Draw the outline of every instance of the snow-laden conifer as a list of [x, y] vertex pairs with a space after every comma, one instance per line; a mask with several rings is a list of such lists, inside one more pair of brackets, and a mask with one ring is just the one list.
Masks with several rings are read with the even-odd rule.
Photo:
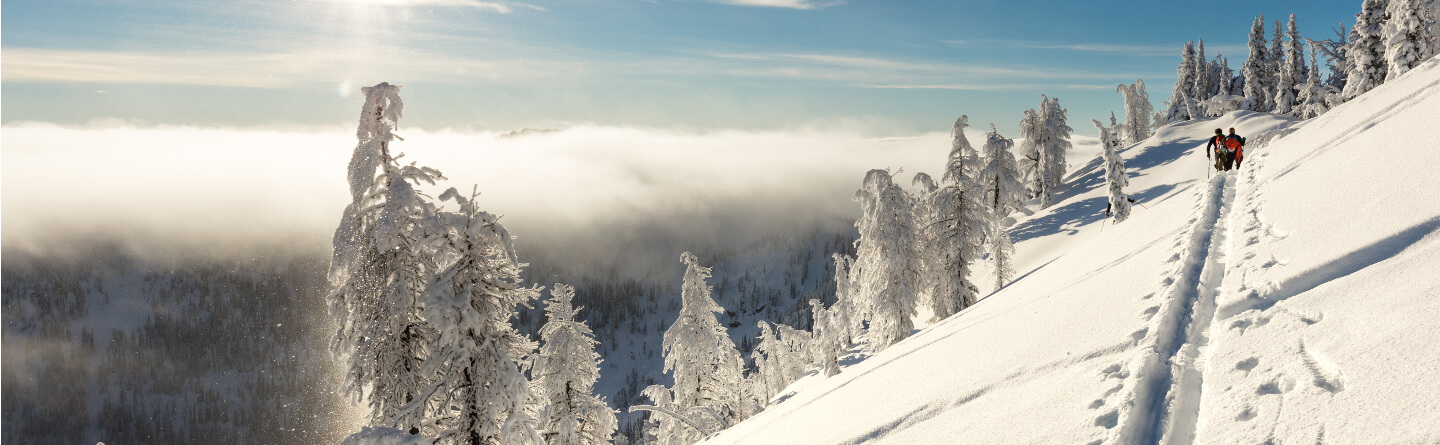
[[399, 138], [392, 133], [402, 115], [403, 103], [399, 95], [400, 86], [382, 83], [361, 89], [366, 98], [357, 129], [357, 144], [347, 171], [353, 201], [345, 208], [334, 236], [334, 251], [329, 278], [334, 287], [326, 299], [338, 328], [330, 346], [348, 362], [343, 391], [368, 404], [372, 424], [409, 428], [419, 426], [424, 419], [424, 412], [399, 413], [401, 407], [415, 400], [418, 393], [429, 383], [427, 376], [418, 371], [429, 354], [433, 330], [421, 316], [419, 298], [428, 274], [434, 272], [433, 255], [424, 245], [436, 228], [426, 226], [436, 212], [432, 203], [412, 187], [417, 182], [433, 183], [441, 173], [428, 168], [399, 164], [391, 154], [389, 143]]
[[1182, 55], [1182, 59], [1177, 68], [1177, 80], [1170, 99], [1167, 103], [1168, 111], [1166, 122], [1171, 123], [1194, 119], [1188, 102], [1196, 97], [1194, 89], [1196, 65], [1204, 61], [1196, 61], [1196, 56], [1194, 42], [1186, 42]]
[[597, 343], [591, 330], [584, 322], [575, 319], [579, 308], [573, 307], [574, 287], [556, 282], [552, 287], [545, 308], [548, 322], [540, 330], [541, 346], [531, 374], [545, 401], [540, 417], [540, 430], [548, 445], [585, 445], [609, 443], [617, 427], [616, 414], [604, 400], [592, 394], [593, 388], [600, 375], [601, 358], [594, 350]]
[[1279, 114], [1298, 115], [1298, 90], [1303, 87], [1307, 77], [1303, 54], [1303, 48], [1296, 24], [1296, 17], [1292, 12], [1288, 24], [1287, 39], [1283, 47], [1281, 61], [1276, 79], [1276, 86], [1273, 111]]
[[[844, 326], [836, 322], [841, 320], [832, 310], [825, 308], [822, 302], [817, 299], [810, 299], [813, 320], [811, 349], [810, 353], [814, 363], [821, 373], [827, 377], [838, 374], [840, 370], [838, 361], [843, 351], [844, 346], [840, 337]], [[837, 255], [837, 261], [841, 258]]]
[[517, 309], [538, 297], [539, 288], [522, 286], [521, 269], [511, 236], [495, 215], [479, 210], [472, 199], [465, 199], [452, 187], [440, 196], [442, 200], [456, 200], [460, 211], [441, 213], [440, 220], [446, 230], [445, 249], [453, 259], [432, 276], [424, 296], [424, 316], [438, 329], [437, 348], [421, 370], [437, 377], [423, 397], [434, 404], [413, 403], [406, 410], [432, 410], [430, 425], [436, 432], [427, 434], [446, 444], [505, 444], [542, 443], [533, 414], [542, 402], [523, 373], [530, 363], [535, 344], [511, 325], [509, 320], [517, 314]]
[[[1024, 199], [1023, 186], [1020, 181], [1014, 157], [1010, 152], [1014, 142], [1000, 135], [992, 123], [983, 149], [987, 163], [981, 174], [985, 184], [982, 198], [990, 210], [990, 233], [988, 249], [994, 262], [995, 289], [1001, 288], [1014, 276], [1013, 261], [1013, 246], [1000, 221], [1019, 208]], [[1143, 83], [1141, 83], [1141, 93], [1143, 93]]]
[[[1058, 99], [1043, 96], [1038, 113], [1027, 111], [1026, 118], [1022, 120], [1020, 132], [1025, 141], [1021, 151], [1023, 155], [1034, 160], [1021, 165], [1033, 168], [1033, 178], [1031, 178], [1031, 194], [1040, 198], [1042, 208], [1049, 207], [1054, 195], [1061, 184], [1066, 171], [1065, 154], [1071, 147], [1069, 140], [1072, 129], [1066, 123], [1067, 111], [1059, 106]], [[1182, 102], [1187, 102], [1185, 93], [1181, 92]]]
[[1317, 60], [1317, 49], [1312, 45], [1311, 50], [1310, 67], [1306, 82], [1300, 93], [1296, 116], [1307, 119], [1316, 117], [1328, 111], [1329, 107], [1331, 91], [1321, 82]]
[[[711, 298], [711, 289], [706, 280], [711, 276], [710, 268], [699, 265], [699, 259], [688, 251], [680, 257], [686, 267], [681, 292], [682, 307], [675, 323], [665, 332], [662, 345], [665, 372], [670, 373], [675, 383], [669, 388], [654, 386], [644, 391], [658, 406], [679, 415], [659, 414], [657, 435], [663, 444], [689, 445], [704, 437], [704, 432], [718, 431], [743, 419], [743, 362], [739, 353], [714, 314], [725, 311]], [[692, 427], [692, 422], [703, 430]]]
[[1403, 74], [1433, 55], [1432, 46], [1427, 40], [1433, 40], [1435, 36], [1426, 36], [1432, 25], [1427, 23], [1428, 4], [1434, 1], [1412, 0], [1389, 0], [1386, 10], [1387, 18], [1382, 28], [1381, 41], [1384, 46], [1387, 69], [1386, 80], [1391, 80]]
[[839, 252], [832, 254], [835, 264], [834, 276], [836, 287], [836, 301], [829, 310], [830, 314], [827, 326], [831, 327], [837, 344], [843, 349], [854, 345], [859, 336], [863, 334], [865, 318], [860, 312], [864, 305], [857, 293], [853, 272], [854, 258]]
[[[1137, 79], [1136, 83], [1129, 85], [1120, 84], [1116, 91], [1122, 95], [1124, 99], [1125, 115], [1123, 124], [1125, 144], [1134, 144], [1147, 139], [1150, 135], [1151, 124], [1150, 119], [1154, 111], [1148, 97], [1143, 80]], [[988, 150], [986, 156], [989, 156]]]
[[907, 337], [913, 328], [912, 318], [916, 315], [917, 295], [916, 283], [920, 261], [915, 253], [916, 233], [913, 218], [912, 200], [901, 187], [895, 184], [888, 170], [875, 169], [868, 172], [854, 198], [862, 206], [862, 214], [856, 223], [858, 229], [857, 254], [853, 269], [855, 285], [851, 289], [858, 304], [853, 313], [869, 321], [869, 348], [873, 351], [881, 350]]
[[928, 207], [929, 211], [920, 240], [924, 255], [920, 290], [935, 319], [943, 319], [973, 304], [978, 297], [978, 288], [968, 281], [970, 265], [980, 258], [989, 230], [989, 210], [980, 199], [985, 187], [980, 177], [984, 167], [963, 132], [968, 125], [968, 117], [961, 115], [952, 127], [952, 148], [947, 158], [947, 168], [940, 187], [929, 194]]
[[811, 333], [795, 329], [782, 324], [773, 325], [761, 319], [758, 323], [760, 333], [754, 352], [755, 360], [764, 388], [762, 403], [768, 403], [768, 400], [808, 372], [812, 364], [812, 355], [810, 349], [812, 338]]
[[1245, 80], [1244, 91], [1247, 107], [1250, 111], [1268, 111], [1267, 105], [1273, 97], [1270, 58], [1266, 46], [1265, 31], [1263, 15], [1254, 19], [1248, 41], [1249, 55], [1241, 69]]
[[1361, 11], [1356, 17], [1356, 23], [1352, 29], [1352, 36], [1347, 56], [1351, 59], [1346, 84], [1342, 92], [1343, 99], [1347, 101], [1383, 83], [1388, 76], [1388, 64], [1385, 57], [1385, 42], [1383, 38], [1383, 27], [1386, 16], [1386, 0], [1364, 0]]
[[1100, 132], [1100, 141], [1103, 147], [1102, 158], [1104, 163], [1107, 188], [1109, 192], [1109, 214], [1116, 223], [1123, 222], [1128, 218], [1130, 211], [1130, 203], [1123, 189], [1128, 183], [1128, 177], [1125, 172], [1124, 161], [1118, 152], [1120, 141], [1112, 118], [1112, 125], [1108, 127], [1097, 120], [1091, 120]]
[[1192, 65], [1194, 72], [1192, 76], [1194, 84], [1190, 90], [1191, 97], [1198, 101], [1204, 101], [1213, 95], [1212, 90], [1217, 79], [1212, 74], [1212, 65], [1206, 58], [1203, 39], [1200, 39], [1197, 44], [1194, 64]]

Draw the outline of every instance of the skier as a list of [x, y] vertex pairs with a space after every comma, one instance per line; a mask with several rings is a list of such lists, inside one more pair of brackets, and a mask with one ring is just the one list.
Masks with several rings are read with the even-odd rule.
[[[1238, 169], [1243, 159], [1243, 147], [1247, 139], [1237, 135], [1235, 129], [1231, 126], [1229, 133], [1226, 137], [1224, 142], [1226, 147], [1232, 154], [1231, 158], [1234, 163], [1234, 168]], [[1230, 168], [1227, 164], [1227, 170]]]
[[1210, 159], [1210, 153], [1213, 151], [1215, 155], [1215, 167], [1217, 171], [1225, 170], [1229, 169], [1224, 142], [1226, 138], [1222, 129], [1217, 128], [1214, 135], [1209, 140], [1206, 147], [1206, 152], [1207, 160]]

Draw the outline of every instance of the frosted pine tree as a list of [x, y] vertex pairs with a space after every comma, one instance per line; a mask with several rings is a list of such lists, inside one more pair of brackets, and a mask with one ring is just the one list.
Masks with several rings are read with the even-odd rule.
[[1388, 76], [1388, 65], [1385, 55], [1385, 42], [1383, 38], [1383, 27], [1386, 16], [1386, 0], [1365, 0], [1362, 4], [1362, 11], [1356, 16], [1357, 20], [1352, 30], [1353, 37], [1347, 54], [1350, 60], [1347, 80], [1342, 94], [1344, 100], [1349, 100], [1383, 83]]
[[864, 315], [859, 313], [863, 306], [863, 302], [858, 299], [853, 277], [853, 267], [855, 259], [839, 252], [832, 254], [835, 264], [836, 302], [829, 310], [830, 314], [828, 326], [832, 327], [835, 339], [842, 348], [856, 344], [856, 340], [864, 331]]
[[1022, 130], [1022, 136], [1039, 149], [1037, 171], [1041, 173], [1043, 190], [1039, 193], [1042, 208], [1050, 206], [1053, 196], [1063, 181], [1066, 170], [1065, 153], [1071, 148], [1070, 137], [1071, 128], [1066, 122], [1068, 112], [1059, 105], [1058, 98], [1049, 98], [1043, 95], [1037, 119], [1038, 128], [1032, 128], [1028, 134]]
[[[983, 197], [990, 210], [990, 236], [988, 249], [995, 264], [995, 289], [1001, 288], [1014, 276], [1013, 261], [1014, 250], [1008, 235], [1000, 222], [1019, 207], [1025, 198], [1015, 160], [1010, 150], [1013, 146], [1013, 141], [1000, 135], [992, 123], [984, 148], [987, 163], [981, 174], [985, 184]], [[1143, 82], [1140, 91], [1143, 93]]]
[[1386, 80], [1392, 80], [1408, 71], [1434, 54], [1428, 40], [1433, 40], [1434, 36], [1427, 36], [1430, 25], [1426, 23], [1428, 8], [1426, 3], [1434, 3], [1421, 0], [1390, 0], [1386, 8], [1388, 18], [1382, 28], [1381, 40], [1384, 46], [1387, 69]]
[[814, 337], [811, 332], [794, 328], [783, 324], [777, 324], [777, 335], [785, 349], [786, 358], [781, 368], [785, 373], [788, 382], [793, 382], [799, 379], [809, 372], [814, 357], [811, 352], [811, 347]]
[[928, 296], [927, 302], [936, 320], [948, 317], [973, 304], [978, 299], [978, 288], [968, 280], [970, 265], [981, 256], [982, 248], [989, 232], [989, 210], [980, 200], [984, 188], [979, 177], [983, 168], [975, 151], [964, 134], [964, 128], [968, 126], [968, 118], [960, 115], [952, 128], [952, 149], [949, 153], [942, 186], [931, 195], [930, 206], [932, 210], [926, 237], [921, 240], [928, 248], [925, 252], [925, 263], [922, 293]]
[[762, 320], [757, 322], [758, 333], [752, 355], [756, 371], [754, 376], [755, 380], [754, 384], [758, 403], [762, 406], [766, 406], [771, 398], [785, 387], [789, 383], [784, 381], [784, 374], [781, 370], [781, 356], [784, 352], [776, 333], [769, 322]]
[[[1020, 129], [1021, 136], [1024, 140], [1020, 150], [1022, 157], [1020, 165], [1030, 196], [1041, 198], [1041, 208], [1049, 206], [1056, 190], [1061, 183], [1066, 169], [1064, 154], [1070, 147], [1069, 136], [1071, 128], [1065, 125], [1066, 111], [1059, 107], [1058, 99], [1051, 99], [1042, 95], [1040, 111], [1028, 110], [1021, 122]], [[1186, 95], [1182, 92], [1180, 98], [1192, 112]]]
[[[915, 228], [913, 253], [916, 263], [916, 283], [917, 301], [919, 305], [930, 305], [938, 283], [941, 266], [938, 261], [939, 253], [940, 232], [939, 217], [935, 205], [938, 198], [939, 186], [927, 173], [916, 173], [912, 181], [913, 190], [909, 194], [912, 204], [912, 220]], [[958, 168], [964, 169], [963, 163]]]
[[[1039, 113], [1033, 109], [1025, 111], [1019, 126], [1021, 141], [1018, 151], [1019, 155], [1018, 165], [1022, 180], [1026, 188], [1027, 198], [1033, 198], [1039, 196], [1040, 191], [1044, 188], [1039, 168], [1041, 154], [1038, 135], [1042, 126], [1039, 119]], [[1165, 118], [1158, 112], [1154, 122], [1162, 122]], [[1038, 137], [1028, 137], [1034, 134]]]
[[369, 405], [372, 424], [409, 428], [421, 425], [425, 413], [417, 411], [400, 415], [400, 407], [414, 401], [418, 394], [428, 383], [427, 376], [418, 371], [428, 355], [433, 329], [421, 318], [419, 297], [429, 273], [434, 272], [433, 253], [426, 249], [424, 240], [434, 232], [424, 224], [434, 216], [434, 206], [411, 186], [417, 182], [433, 183], [441, 174], [429, 168], [400, 165], [390, 153], [390, 142], [400, 139], [392, 133], [402, 115], [403, 106], [398, 85], [383, 83], [361, 89], [366, 97], [357, 129], [358, 141], [347, 172], [353, 202], [346, 206], [334, 236], [334, 250], [329, 279], [334, 288], [327, 297], [330, 312], [338, 327], [331, 344], [332, 350], [348, 362], [343, 391]]
[[1102, 156], [1105, 168], [1106, 185], [1109, 192], [1109, 205], [1106, 216], [1111, 216], [1116, 223], [1123, 222], [1128, 218], [1130, 211], [1130, 203], [1128, 197], [1122, 189], [1128, 185], [1128, 177], [1125, 172], [1124, 160], [1118, 153], [1120, 139], [1114, 126], [1107, 127], [1097, 120], [1091, 120], [1100, 132], [1100, 138], [1103, 148]]
[[556, 283], [552, 287], [545, 308], [548, 322], [540, 330], [541, 346], [532, 370], [532, 376], [546, 404], [540, 415], [540, 431], [548, 445], [585, 445], [609, 443], [617, 427], [616, 413], [600, 398], [592, 394], [594, 385], [600, 376], [599, 365], [602, 360], [594, 350], [597, 343], [591, 330], [583, 321], [574, 320], [579, 309], [573, 306], [574, 288], [568, 285]]
[[826, 309], [819, 299], [810, 299], [813, 320], [811, 349], [810, 353], [815, 365], [823, 375], [827, 377], [835, 375], [840, 372], [838, 360], [842, 352], [843, 344], [840, 338], [844, 326], [836, 322], [840, 320], [832, 310]]
[[868, 172], [854, 198], [862, 206], [862, 216], [855, 222], [859, 232], [856, 258], [853, 270], [855, 285], [851, 290], [858, 305], [853, 313], [861, 315], [870, 322], [868, 333], [870, 350], [879, 351], [909, 336], [916, 313], [917, 295], [916, 287], [919, 259], [915, 254], [915, 228], [913, 218], [912, 202], [903, 189], [894, 183], [888, 170], [875, 169]]
[[[742, 358], [714, 314], [725, 311], [711, 298], [711, 287], [705, 282], [711, 275], [710, 268], [700, 266], [698, 257], [686, 251], [680, 258], [686, 266], [681, 292], [682, 306], [676, 322], [665, 332], [662, 347], [664, 358], [664, 371], [671, 374], [674, 384], [671, 388], [647, 389], [646, 393], [658, 406], [665, 407], [684, 418], [660, 413], [658, 436], [664, 444], [688, 445], [702, 439], [704, 432], [718, 431], [743, 419]], [[689, 422], [701, 427], [703, 431], [691, 426]]]
[[[538, 297], [539, 288], [523, 287], [512, 237], [496, 216], [479, 210], [472, 199], [465, 199], [452, 187], [440, 196], [442, 200], [454, 199], [459, 205], [459, 211], [441, 213], [440, 220], [446, 229], [445, 248], [452, 260], [433, 276], [425, 293], [425, 317], [438, 328], [437, 348], [422, 370], [438, 378], [425, 395], [436, 407], [430, 421], [436, 431], [426, 433], [441, 444], [502, 444], [543, 443], [532, 413], [542, 402], [523, 373], [536, 346], [508, 322], [517, 314], [517, 309]], [[417, 402], [406, 409], [419, 410], [426, 407]]]
[[1123, 84], [1119, 85], [1116, 91], [1124, 97], [1125, 115], [1123, 125], [1125, 136], [1124, 143], [1128, 145], [1138, 143], [1150, 137], [1150, 118], [1154, 111], [1148, 97], [1143, 80], [1138, 79], [1135, 83], [1128, 86]]
[[1215, 75], [1217, 79], [1215, 86], [1215, 90], [1212, 95], [1232, 95], [1234, 89], [1235, 75], [1228, 63], [1228, 59], [1218, 54], [1213, 64], [1216, 68]]
[[1192, 76], [1194, 83], [1190, 90], [1192, 99], [1202, 102], [1210, 98], [1213, 94], [1211, 93], [1213, 84], [1216, 80], [1212, 75], [1212, 66], [1206, 59], [1203, 40], [1199, 40], [1196, 49], [1195, 62], [1193, 65], [1194, 72]]
[[1279, 68], [1274, 99], [1274, 112], [1279, 114], [1298, 115], [1297, 105], [1298, 89], [1302, 87], [1307, 77], [1303, 54], [1303, 48], [1296, 24], [1296, 17], [1292, 12], [1288, 23], [1287, 40], [1282, 51], [1283, 55]]
[[1328, 111], [1331, 92], [1321, 81], [1317, 62], [1316, 49], [1312, 44], [1311, 50], [1310, 67], [1306, 82], [1300, 93], [1299, 103], [1296, 116], [1307, 119], [1316, 117]]
[[1265, 32], [1263, 16], [1256, 18], [1253, 22], [1248, 44], [1249, 52], [1248, 58], [1242, 67], [1242, 73], [1245, 79], [1244, 92], [1248, 109], [1252, 111], [1268, 111], [1267, 105], [1273, 97], [1270, 57], [1266, 48]]
[[1177, 68], [1177, 80], [1170, 99], [1167, 103], [1168, 111], [1166, 122], [1170, 123], [1194, 119], [1189, 101], [1195, 99], [1195, 90], [1194, 92], [1196, 64], [1203, 64], [1203, 61], [1196, 61], [1194, 42], [1186, 42], [1182, 55], [1182, 59]]

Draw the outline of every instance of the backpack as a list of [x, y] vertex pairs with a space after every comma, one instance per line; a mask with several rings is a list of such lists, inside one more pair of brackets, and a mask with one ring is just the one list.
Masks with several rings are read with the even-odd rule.
[[1224, 141], [1224, 145], [1227, 149], [1231, 151], [1235, 151], [1239, 149], [1243, 144], [1243, 138], [1233, 134], [1226, 137]]

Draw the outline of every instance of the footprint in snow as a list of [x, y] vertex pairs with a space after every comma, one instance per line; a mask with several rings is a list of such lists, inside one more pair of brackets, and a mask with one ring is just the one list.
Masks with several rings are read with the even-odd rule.
[[1251, 357], [1236, 363], [1235, 368], [1237, 370], [1245, 371], [1248, 376], [1249, 372], [1257, 367], [1259, 363], [1258, 357]]

